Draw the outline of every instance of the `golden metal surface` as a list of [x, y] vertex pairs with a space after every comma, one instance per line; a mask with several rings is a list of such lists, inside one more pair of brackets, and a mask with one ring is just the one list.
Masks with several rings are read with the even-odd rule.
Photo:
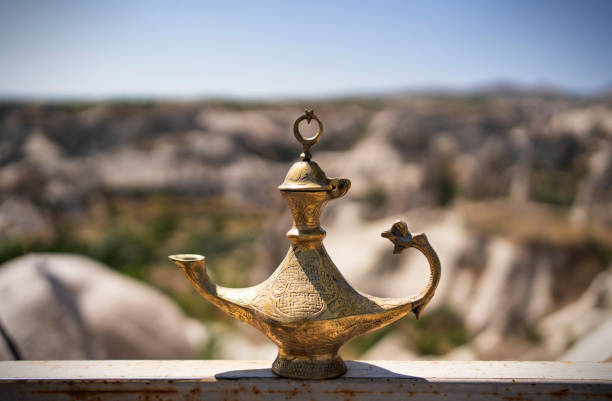
[[[393, 253], [397, 254], [408, 248], [415, 248], [424, 254], [429, 263], [431, 273], [428, 284], [419, 294], [404, 298], [379, 298], [359, 292], [351, 287], [331, 260], [322, 243], [326, 233], [320, 226], [320, 217], [325, 204], [346, 194], [350, 188], [350, 180], [343, 178], [329, 179], [317, 164], [310, 160], [310, 147], [319, 140], [323, 132], [323, 125], [312, 111], [308, 110], [294, 123], [294, 134], [304, 147], [303, 158], [291, 167], [284, 182], [279, 188], [293, 215], [293, 225], [287, 233], [290, 244], [287, 254], [274, 273], [262, 283], [252, 287], [237, 289], [218, 286], [208, 277], [204, 256], [192, 254], [173, 255], [168, 257], [181, 268], [203, 297], [228, 314], [259, 329], [280, 348], [272, 367], [273, 372], [284, 377], [304, 379], [319, 379], [335, 377], [346, 373], [346, 366], [338, 354], [339, 347], [350, 339], [385, 326], [412, 312], [418, 317], [433, 296], [440, 279], [441, 271], [439, 259], [424, 234], [411, 235], [405, 222], [399, 221], [381, 235], [394, 243]], [[316, 119], [320, 131], [312, 138], [304, 139], [299, 132], [298, 123], [303, 120]]]
[[[301, 159], [307, 161], [311, 160], [310, 147], [318, 142], [322, 136], [324, 130], [322, 122], [317, 118], [312, 109], [307, 109], [304, 114], [297, 119], [294, 123], [293, 128], [294, 135], [298, 141], [302, 144], [304, 152], [300, 155]], [[313, 118], [318, 124], [318, 131], [313, 137], [309, 138], [304, 138], [301, 134], [299, 130], [299, 125], [301, 121], [306, 120], [309, 125]]]

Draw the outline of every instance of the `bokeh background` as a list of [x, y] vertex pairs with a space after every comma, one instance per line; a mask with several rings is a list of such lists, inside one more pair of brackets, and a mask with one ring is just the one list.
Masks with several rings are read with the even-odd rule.
[[266, 3], [148, 2], [24, 2], [0, 4], [0, 273], [0, 359], [204, 358], [273, 359], [277, 349], [256, 331], [223, 315], [200, 297], [166, 256], [184, 252], [205, 254], [212, 278], [224, 286], [246, 286], [265, 280], [286, 254], [291, 217], [276, 188], [301, 151], [291, 132], [292, 122], [308, 107], [313, 107], [327, 128], [323, 139], [313, 149], [314, 158], [330, 176], [351, 178], [349, 195], [328, 205], [322, 220], [329, 254], [352, 285], [377, 296], [402, 296], [416, 292], [427, 282], [427, 262], [414, 251], [392, 256], [392, 245], [379, 234], [397, 220], [406, 220], [412, 232], [426, 232], [442, 261], [443, 273], [438, 292], [420, 320], [410, 317], [346, 344], [340, 352], [348, 359], [441, 359], [610, 360], [612, 356], [612, 29], [610, 2], [385, 2], [367, 5], [347, 2]]

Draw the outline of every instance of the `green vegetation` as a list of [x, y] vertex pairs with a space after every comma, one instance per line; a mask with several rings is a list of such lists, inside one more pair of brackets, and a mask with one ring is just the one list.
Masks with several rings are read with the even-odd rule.
[[542, 337], [540, 333], [538, 331], [536, 326], [529, 324], [525, 324], [522, 328], [522, 332], [524, 339], [528, 342], [532, 344], [540, 344], [542, 341]]
[[562, 206], [571, 206], [574, 202], [580, 181], [582, 178], [582, 174], [569, 171], [539, 170], [534, 170], [531, 175], [532, 184], [531, 185], [533, 201]]
[[378, 185], [374, 185], [368, 189], [368, 190], [362, 197], [354, 199], [363, 204], [367, 209], [368, 217], [375, 217], [379, 213], [385, 209], [389, 202], [389, 196], [386, 190], [382, 186]]
[[445, 306], [423, 316], [418, 321], [411, 315], [392, 325], [352, 340], [347, 346], [350, 352], [358, 356], [363, 354], [375, 345], [392, 331], [399, 331], [405, 340], [406, 348], [414, 351], [420, 355], [443, 355], [455, 348], [465, 344], [469, 341], [469, 336], [460, 319], [449, 306]]
[[424, 315], [420, 320], [406, 319], [401, 329], [407, 339], [411, 344], [410, 348], [414, 349], [421, 355], [442, 355], [449, 352], [455, 347], [466, 344], [469, 338], [467, 332], [463, 326], [462, 321], [454, 312], [450, 307], [446, 306], [436, 310], [430, 314]]
[[448, 169], [445, 169], [439, 174], [437, 183], [438, 203], [441, 206], [447, 206], [452, 203], [455, 198], [457, 194], [457, 186], [454, 181], [453, 177]]
[[[150, 283], [170, 295], [188, 315], [204, 320], [217, 319], [222, 313], [202, 299], [168, 260], [167, 255], [175, 253], [196, 252], [206, 255], [210, 275], [227, 286], [244, 286], [248, 284], [247, 272], [253, 263], [255, 252], [253, 243], [266, 216], [262, 211], [243, 206], [239, 207], [217, 200], [205, 200], [165, 195], [153, 195], [127, 198], [108, 198], [95, 204], [88, 213], [80, 218], [57, 220], [54, 233], [22, 241], [14, 240], [0, 244], [0, 263], [31, 252], [62, 252], [80, 254], [93, 258], [128, 276]], [[206, 349], [205, 356], [213, 351]]]

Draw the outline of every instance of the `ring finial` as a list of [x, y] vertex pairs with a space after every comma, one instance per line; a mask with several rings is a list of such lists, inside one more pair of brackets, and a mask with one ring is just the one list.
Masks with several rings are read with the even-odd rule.
[[[294, 123], [293, 128], [294, 135], [298, 141], [302, 144], [303, 148], [303, 153], [300, 155], [303, 161], [308, 161], [311, 159], [310, 147], [317, 143], [323, 135], [324, 130], [323, 125], [312, 109], [306, 109], [304, 113], [299, 117], [298, 117]], [[317, 133], [313, 136], [309, 138], [304, 138], [299, 130], [299, 125], [301, 121], [306, 120], [308, 124], [314, 119], [318, 124], [318, 129]]]

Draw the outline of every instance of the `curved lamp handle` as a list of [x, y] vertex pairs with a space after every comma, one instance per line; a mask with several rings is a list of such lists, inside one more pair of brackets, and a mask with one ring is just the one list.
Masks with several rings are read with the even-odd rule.
[[439, 257], [429, 242], [425, 234], [417, 234], [413, 236], [409, 231], [407, 225], [404, 221], [398, 221], [388, 230], [382, 233], [381, 236], [390, 240], [395, 245], [393, 253], [398, 254], [410, 247], [415, 248], [425, 255], [429, 263], [430, 269], [430, 278], [428, 283], [424, 289], [418, 294], [412, 298], [412, 310], [418, 319], [422, 311], [432, 298], [439, 283], [441, 275], [441, 267]]

